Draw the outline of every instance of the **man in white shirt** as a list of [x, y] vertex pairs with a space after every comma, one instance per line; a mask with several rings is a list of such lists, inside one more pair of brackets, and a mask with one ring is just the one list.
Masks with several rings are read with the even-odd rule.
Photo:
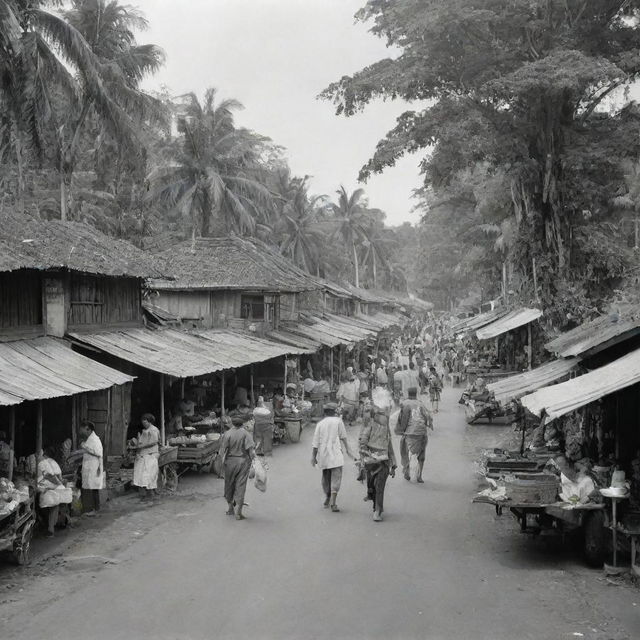
[[95, 432], [95, 426], [93, 422], [85, 420], [81, 426], [80, 432], [84, 440], [80, 446], [83, 451], [82, 472], [82, 500], [84, 512], [88, 515], [96, 515], [100, 508], [100, 496], [99, 491], [105, 488], [104, 480], [103, 457], [103, 448], [100, 439]]
[[342, 469], [344, 462], [343, 449], [352, 459], [356, 459], [348, 445], [346, 429], [341, 417], [336, 416], [337, 408], [336, 403], [329, 403], [324, 406], [324, 418], [317, 423], [312, 442], [312, 467], [318, 465], [322, 471], [322, 487], [325, 495], [324, 508], [331, 508], [331, 512], [339, 512], [336, 502], [341, 483]]

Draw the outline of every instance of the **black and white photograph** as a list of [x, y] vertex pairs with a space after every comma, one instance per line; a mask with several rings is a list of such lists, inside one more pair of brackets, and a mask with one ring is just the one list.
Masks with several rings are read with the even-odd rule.
[[0, 640], [638, 640], [640, 636], [640, 0], [0, 0]]

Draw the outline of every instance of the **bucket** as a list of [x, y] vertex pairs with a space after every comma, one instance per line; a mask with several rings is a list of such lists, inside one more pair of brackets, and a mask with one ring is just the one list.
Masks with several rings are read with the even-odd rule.
[[286, 420], [286, 427], [288, 438], [291, 442], [299, 442], [301, 433], [301, 420]]

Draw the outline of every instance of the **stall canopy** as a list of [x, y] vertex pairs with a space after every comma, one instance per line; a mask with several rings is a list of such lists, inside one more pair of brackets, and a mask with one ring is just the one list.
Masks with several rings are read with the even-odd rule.
[[25, 401], [47, 399], [106, 389], [132, 381], [132, 377], [96, 362], [72, 350], [67, 343], [48, 336], [32, 339], [0, 344], [0, 405], [16, 405]]
[[508, 312], [504, 309], [495, 309], [464, 319], [452, 325], [451, 330], [454, 334], [463, 333], [474, 331], [490, 323], [503, 316]]
[[562, 334], [544, 345], [547, 350], [561, 357], [568, 357], [577, 356], [589, 352], [594, 353], [621, 341], [640, 334], [640, 307], [635, 306], [625, 311], [602, 316]]
[[577, 378], [552, 386], [548, 386], [522, 398], [522, 404], [532, 413], [539, 416], [544, 408], [552, 420], [597, 400], [607, 395], [640, 382], [640, 350], [637, 350], [609, 364], [594, 370]]
[[502, 316], [476, 331], [477, 339], [484, 340], [491, 339], [518, 328], [526, 325], [536, 320], [544, 314], [540, 309], [530, 308], [522, 308], [508, 313]]
[[502, 404], [521, 397], [557, 381], [569, 375], [576, 370], [580, 361], [578, 358], [563, 360], [558, 360], [545, 364], [530, 371], [502, 379], [488, 385], [488, 390], [494, 394], [496, 400]]
[[174, 329], [154, 330], [143, 328], [135, 328], [86, 334], [82, 333], [73, 333], [69, 334], [72, 339], [78, 342], [150, 370], [180, 378], [203, 375], [265, 361], [280, 356], [301, 353], [294, 347], [230, 331], [204, 330], [190, 333]]
[[288, 328], [281, 327], [277, 330], [269, 331], [266, 335], [270, 340], [299, 349], [302, 353], [311, 354], [316, 352], [323, 347], [322, 343], [309, 337], [303, 336], [296, 333]]

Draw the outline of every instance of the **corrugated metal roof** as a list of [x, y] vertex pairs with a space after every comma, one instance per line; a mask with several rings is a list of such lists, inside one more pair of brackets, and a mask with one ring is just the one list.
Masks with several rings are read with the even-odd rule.
[[540, 366], [530, 371], [502, 379], [488, 385], [488, 390], [494, 393], [496, 401], [503, 403], [519, 398], [571, 374], [579, 365], [581, 359], [557, 360]]
[[106, 389], [114, 385], [133, 381], [132, 377], [110, 368], [73, 351], [68, 343], [48, 336], [33, 339], [4, 343], [0, 344], [0, 405], [15, 405], [25, 401], [69, 396], [85, 392]]
[[547, 350], [561, 357], [568, 357], [580, 355], [596, 348], [626, 333], [635, 334], [640, 327], [640, 309], [634, 307], [621, 314], [616, 313], [602, 316], [562, 334], [544, 345]]
[[489, 324], [477, 330], [476, 333], [478, 339], [483, 340], [491, 339], [532, 322], [541, 317], [543, 313], [540, 309], [530, 308], [522, 308], [508, 313]]
[[524, 406], [534, 414], [540, 416], [544, 408], [551, 420], [566, 414], [614, 392], [640, 382], [640, 350], [636, 350], [613, 362], [576, 378], [553, 386], [548, 386], [523, 397], [521, 401]]
[[75, 339], [114, 356], [142, 367], [179, 378], [203, 375], [228, 369], [240, 367], [285, 355], [301, 353], [293, 347], [230, 331], [204, 330], [189, 332], [172, 329], [152, 330], [144, 328], [136, 328], [86, 334], [82, 333], [69, 334]]
[[281, 327], [280, 329], [267, 332], [267, 338], [305, 351], [302, 352], [309, 354], [317, 352], [323, 346], [322, 342], [314, 340], [312, 338], [300, 335], [292, 331], [287, 327]]
[[20, 269], [67, 269], [87, 273], [114, 276], [126, 276], [143, 278], [171, 276], [161, 260], [125, 241], [107, 236], [94, 228], [82, 223], [56, 220], [40, 220], [26, 214], [5, 213], [0, 214], [0, 271], [12, 271]]
[[509, 311], [503, 308], [498, 309], [494, 309], [462, 320], [456, 323], [452, 324], [451, 329], [452, 333], [462, 333], [476, 330], [507, 314]]

